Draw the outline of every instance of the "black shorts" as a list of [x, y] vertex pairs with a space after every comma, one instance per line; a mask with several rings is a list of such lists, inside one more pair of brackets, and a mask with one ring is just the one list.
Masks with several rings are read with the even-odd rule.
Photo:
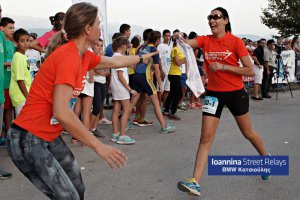
[[135, 73], [134, 76], [134, 80], [135, 84], [133, 88], [135, 90], [139, 93], [147, 93], [149, 97], [150, 96], [154, 94], [157, 94], [157, 91], [155, 86], [152, 80], [151, 81], [151, 77], [144, 74]]
[[226, 105], [234, 117], [235, 116], [240, 116], [245, 114], [249, 112], [249, 98], [248, 94], [244, 88], [243, 89], [235, 91], [229, 92], [223, 92], [207, 91], [204, 102], [203, 107], [203, 116], [211, 116], [219, 118], [221, 117], [222, 111], [225, 105]]
[[134, 78], [134, 74], [130, 74], [129, 77], [129, 86], [132, 88], [134, 88], [135, 82]]

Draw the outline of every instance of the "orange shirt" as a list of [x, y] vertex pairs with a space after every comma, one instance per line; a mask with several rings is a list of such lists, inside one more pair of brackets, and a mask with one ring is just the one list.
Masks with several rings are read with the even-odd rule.
[[239, 59], [245, 56], [248, 56], [248, 52], [242, 40], [238, 37], [234, 36], [228, 31], [225, 36], [219, 39], [213, 38], [212, 35], [204, 36], [198, 36], [196, 39], [198, 43], [198, 48], [203, 48], [204, 60], [204, 68], [207, 75], [208, 79], [207, 89], [213, 91], [225, 92], [230, 91], [241, 90], [244, 86], [242, 80], [242, 75], [238, 75], [234, 73], [226, 71], [221, 71], [219, 70], [214, 72], [210, 70], [208, 66], [209, 66], [214, 62], [218, 62], [225, 65], [229, 65], [239, 67], [239, 62], [238, 64]]
[[59, 47], [47, 57], [34, 80], [31, 86], [27, 100], [25, 105], [22, 109], [20, 114], [14, 122], [17, 125], [37, 136], [47, 141], [53, 141], [60, 135], [64, 128], [53, 118], [53, 110], [52, 112], [54, 86], [58, 84], [67, 84], [73, 87], [73, 97], [70, 101], [70, 103], [74, 104], [78, 96], [84, 87], [84, 82], [87, 71], [93, 68], [100, 63], [101, 57], [88, 50], [80, 57], [78, 50], [74, 42], [72, 41]]

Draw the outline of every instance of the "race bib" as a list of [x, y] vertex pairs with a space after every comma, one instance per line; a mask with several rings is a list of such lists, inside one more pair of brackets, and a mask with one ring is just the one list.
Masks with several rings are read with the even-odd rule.
[[[73, 110], [76, 102], [77, 100], [77, 98], [72, 98], [69, 103], [70, 109]], [[50, 120], [50, 124], [53, 125], [59, 124], [60, 123], [56, 120], [58, 119], [55, 119], [52, 115], [52, 118]]]
[[207, 113], [214, 114], [212, 115], [216, 114], [217, 109], [219, 102], [218, 103], [218, 98], [209, 96], [205, 96], [204, 104], [202, 108], [202, 111]]
[[[6, 69], [7, 71], [11, 71], [11, 66], [7, 66]], [[8, 59], [5, 61], [11, 63], [13, 61], [10, 59]]]

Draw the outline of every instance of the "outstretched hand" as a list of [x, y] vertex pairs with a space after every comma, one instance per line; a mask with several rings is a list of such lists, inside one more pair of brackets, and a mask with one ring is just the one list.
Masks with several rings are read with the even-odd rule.
[[187, 40], [182, 37], [183, 33], [181, 32], [177, 32], [173, 34], [173, 39], [176, 39], [174, 40], [178, 39], [184, 43], [187, 43]]
[[143, 63], [147, 64], [150, 60], [152, 57], [153, 56], [158, 54], [160, 52], [157, 51], [155, 52], [153, 52], [142, 55], [143, 59]]
[[103, 144], [102, 148], [97, 151], [97, 154], [102, 158], [107, 161], [107, 162], [111, 169], [114, 169], [114, 165], [116, 165], [119, 169], [122, 165], [124, 166], [126, 165], [125, 160], [126, 162], [127, 158], [125, 154], [121, 151], [111, 146]]

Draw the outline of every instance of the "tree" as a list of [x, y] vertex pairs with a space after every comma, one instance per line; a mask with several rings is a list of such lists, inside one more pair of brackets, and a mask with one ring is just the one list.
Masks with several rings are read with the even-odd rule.
[[295, 35], [299, 35], [300, 31], [300, 0], [269, 0], [268, 8], [263, 8], [262, 11], [261, 22], [270, 28], [274, 28], [278, 30], [280, 35], [284, 36], [282, 37], [287, 37]]

